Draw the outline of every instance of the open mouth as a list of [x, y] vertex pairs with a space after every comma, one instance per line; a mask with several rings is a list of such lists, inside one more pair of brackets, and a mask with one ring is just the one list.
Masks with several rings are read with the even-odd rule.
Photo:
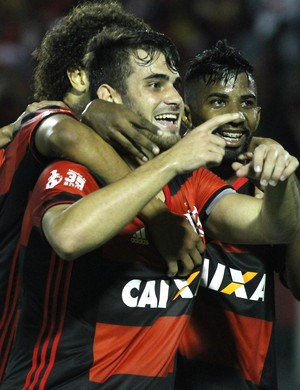
[[226, 146], [233, 147], [239, 147], [242, 143], [244, 140], [246, 136], [246, 131], [238, 131], [234, 130], [230, 131], [228, 130], [216, 129], [213, 133], [221, 137], [225, 140], [226, 144]]
[[160, 127], [165, 127], [171, 130], [172, 129], [178, 129], [179, 114], [169, 113], [165, 113], [167, 114], [161, 114], [157, 115], [154, 117], [156, 122], [158, 123]]

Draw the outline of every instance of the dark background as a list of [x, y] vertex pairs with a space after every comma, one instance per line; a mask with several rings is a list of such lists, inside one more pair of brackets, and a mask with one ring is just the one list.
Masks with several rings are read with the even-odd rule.
[[[185, 72], [185, 64], [197, 53], [211, 46], [219, 39], [226, 38], [241, 51], [244, 56], [254, 65], [258, 85], [259, 105], [263, 107], [261, 122], [258, 134], [276, 139], [292, 154], [300, 159], [300, 1], [298, 0], [122, 0], [124, 7], [142, 17], [156, 29], [167, 34], [178, 46], [182, 60], [181, 71]], [[0, 0], [0, 126], [14, 121], [32, 100], [31, 80], [33, 69], [31, 53], [40, 42], [47, 29], [61, 16], [81, 1], [63, 0], [50, 1], [38, 0]], [[292, 299], [288, 291], [277, 282], [278, 336], [278, 347], [280, 384], [283, 390], [294, 390], [300, 388], [300, 305]]]

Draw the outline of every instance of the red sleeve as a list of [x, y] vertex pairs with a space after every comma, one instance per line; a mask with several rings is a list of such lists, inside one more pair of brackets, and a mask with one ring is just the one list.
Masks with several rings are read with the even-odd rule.
[[42, 173], [37, 182], [31, 197], [30, 202], [31, 213], [34, 225], [39, 226], [40, 222], [42, 216], [48, 208], [56, 204], [70, 203], [71, 204], [99, 188], [97, 182], [87, 168], [79, 164], [69, 161], [58, 161], [48, 166]]
[[0, 149], [0, 168], [4, 160], [4, 157], [5, 149]]

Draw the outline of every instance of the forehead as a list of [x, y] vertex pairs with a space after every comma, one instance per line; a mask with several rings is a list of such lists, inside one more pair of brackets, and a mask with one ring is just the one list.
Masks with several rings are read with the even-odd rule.
[[226, 81], [223, 79], [219, 81], [213, 83], [207, 84], [203, 81], [201, 81], [199, 91], [197, 92], [201, 93], [201, 90], [206, 93], [210, 94], [214, 92], [221, 93], [229, 95], [233, 93], [238, 93], [242, 95], [249, 94], [256, 95], [256, 84], [253, 78], [245, 73], [241, 73], [230, 77]]
[[168, 66], [165, 55], [157, 50], [151, 58], [149, 53], [139, 48], [136, 52], [130, 55], [130, 60], [132, 68], [131, 76], [142, 79], [150, 77], [156, 75], [164, 75], [170, 78], [170, 80], [175, 80], [179, 78], [179, 72], [172, 69]]

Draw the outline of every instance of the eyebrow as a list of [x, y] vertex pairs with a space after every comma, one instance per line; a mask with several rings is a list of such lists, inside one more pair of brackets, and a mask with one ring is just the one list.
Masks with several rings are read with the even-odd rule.
[[[214, 92], [210, 94], [206, 97], [208, 98], [212, 97], [216, 97], [225, 98], [229, 96], [229, 94], [222, 93], [216, 92]], [[250, 98], [255, 99], [257, 98], [255, 94], [244, 94], [246, 95], [241, 95], [241, 98]]]
[[[168, 75], [157, 73], [155, 75], [155, 73], [145, 77], [144, 81], [145, 80], [157, 79], [161, 80], [168, 81], [170, 80], [170, 77]], [[174, 84], [178, 83], [182, 83], [182, 80], [180, 76], [179, 76], [175, 79]]]

